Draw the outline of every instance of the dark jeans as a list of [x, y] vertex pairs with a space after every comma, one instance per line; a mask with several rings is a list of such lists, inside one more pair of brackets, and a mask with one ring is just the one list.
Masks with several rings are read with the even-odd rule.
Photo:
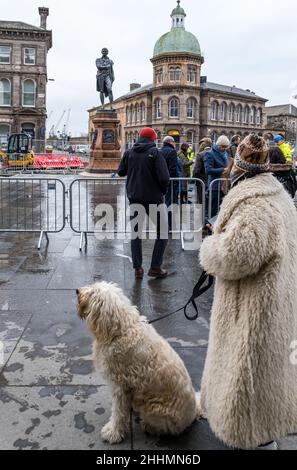
[[[151, 265], [151, 269], [158, 269], [162, 266], [164, 253], [168, 242], [168, 232], [166, 240], [161, 238], [161, 217], [159, 214], [158, 218], [157, 229], [157, 238], [155, 242], [152, 258]], [[143, 260], [142, 255], [142, 242], [141, 238], [131, 239], [131, 247], [133, 264], [134, 270], [142, 267]], [[145, 209], [146, 214], [149, 215], [149, 205], [142, 205]], [[139, 230], [138, 223], [133, 230], [136, 232]]]

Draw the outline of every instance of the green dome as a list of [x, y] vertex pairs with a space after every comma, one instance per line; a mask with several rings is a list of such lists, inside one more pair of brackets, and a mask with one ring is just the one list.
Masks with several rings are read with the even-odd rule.
[[154, 51], [154, 57], [166, 53], [174, 53], [183, 52], [201, 55], [200, 45], [196, 36], [182, 28], [172, 28], [172, 30], [160, 37], [155, 46]]

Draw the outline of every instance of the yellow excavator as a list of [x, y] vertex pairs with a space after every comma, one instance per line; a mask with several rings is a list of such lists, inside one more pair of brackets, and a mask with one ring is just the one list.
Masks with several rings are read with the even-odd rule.
[[19, 169], [23, 168], [27, 168], [34, 164], [35, 157], [34, 153], [32, 149], [32, 139], [30, 135], [22, 133], [10, 135], [7, 148], [7, 153], [0, 149], [0, 167], [8, 169], [14, 168]]

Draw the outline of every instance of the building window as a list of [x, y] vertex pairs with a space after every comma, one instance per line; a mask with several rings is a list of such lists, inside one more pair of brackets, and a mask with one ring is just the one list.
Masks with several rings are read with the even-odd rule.
[[197, 67], [193, 66], [188, 66], [187, 71], [187, 81], [192, 83], [196, 83], [197, 79]]
[[231, 103], [228, 108], [228, 120], [229, 122], [233, 122], [234, 118], [234, 105], [235, 104]]
[[0, 80], [0, 106], [11, 106], [11, 84], [9, 80], [5, 78], [1, 79]]
[[163, 68], [161, 67], [157, 69], [156, 72], [156, 82], [158, 83], [162, 83], [163, 81]]
[[126, 109], [126, 122], [127, 124], [130, 123], [130, 115], [131, 117], [130, 113], [130, 109], [128, 106]]
[[250, 124], [255, 124], [255, 108], [253, 107], [251, 108], [250, 117]]
[[138, 104], [136, 104], [135, 107], [135, 118], [136, 122], [139, 122], [140, 120], [140, 109]]
[[211, 106], [211, 120], [213, 121], [217, 120], [217, 118], [218, 106], [216, 102], [213, 102]]
[[243, 111], [243, 123], [246, 124], [248, 123], [248, 120], [249, 108], [246, 106]]
[[179, 67], [170, 67], [169, 70], [169, 80], [172, 81], [180, 81], [181, 72]]
[[10, 64], [11, 62], [11, 47], [9, 46], [0, 46], [0, 63], [5, 64]]
[[161, 99], [157, 99], [155, 103], [155, 113], [156, 119], [158, 119], [162, 118], [162, 101]]
[[4, 144], [7, 144], [8, 140], [9, 132], [10, 134], [10, 129], [9, 125], [5, 124], [0, 124], [0, 146]]
[[187, 117], [190, 118], [195, 118], [196, 110], [196, 100], [192, 98], [190, 98], [187, 102]]
[[256, 121], [258, 125], [260, 125], [262, 121], [262, 113], [261, 109], [258, 109], [257, 112], [257, 116]]
[[241, 117], [242, 109], [241, 105], [238, 105], [236, 109], [236, 122], [239, 123], [241, 122]]
[[26, 107], [35, 107], [35, 82], [32, 80], [28, 79], [23, 82], [23, 106]]
[[27, 65], [35, 65], [36, 61], [36, 52], [35, 48], [24, 48], [24, 64]]
[[187, 131], [187, 143], [191, 144], [191, 146], [193, 146], [194, 140], [194, 133], [193, 131], [189, 131], [188, 133]]
[[169, 117], [174, 118], [178, 118], [179, 116], [179, 100], [176, 98], [172, 98], [169, 102]]
[[142, 122], [145, 121], [145, 104], [143, 103], [141, 103], [140, 110], [140, 118]]
[[222, 103], [220, 107], [220, 119], [221, 121], [225, 121], [226, 109], [226, 104], [224, 103]]

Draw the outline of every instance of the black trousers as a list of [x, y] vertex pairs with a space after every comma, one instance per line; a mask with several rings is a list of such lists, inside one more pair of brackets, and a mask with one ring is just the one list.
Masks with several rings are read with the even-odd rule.
[[[155, 243], [151, 263], [151, 269], [158, 269], [162, 266], [164, 254], [166, 247], [168, 243], [168, 229], [167, 231], [166, 238], [164, 238], [164, 234], [161, 231], [162, 223], [164, 228], [168, 222], [168, 215], [163, 211], [162, 215], [159, 212], [156, 227], [156, 232], [157, 237]], [[142, 267], [143, 260], [142, 253], [142, 238], [137, 237], [131, 240], [131, 248], [133, 264], [134, 269], [138, 269]], [[144, 221], [143, 219], [141, 228], [137, 223], [134, 228], [134, 232], [139, 233], [140, 229], [142, 232], [143, 226]], [[149, 216], [149, 204], [145, 204], [141, 206], [143, 206], [147, 215]], [[131, 216], [131, 221], [133, 218]]]

